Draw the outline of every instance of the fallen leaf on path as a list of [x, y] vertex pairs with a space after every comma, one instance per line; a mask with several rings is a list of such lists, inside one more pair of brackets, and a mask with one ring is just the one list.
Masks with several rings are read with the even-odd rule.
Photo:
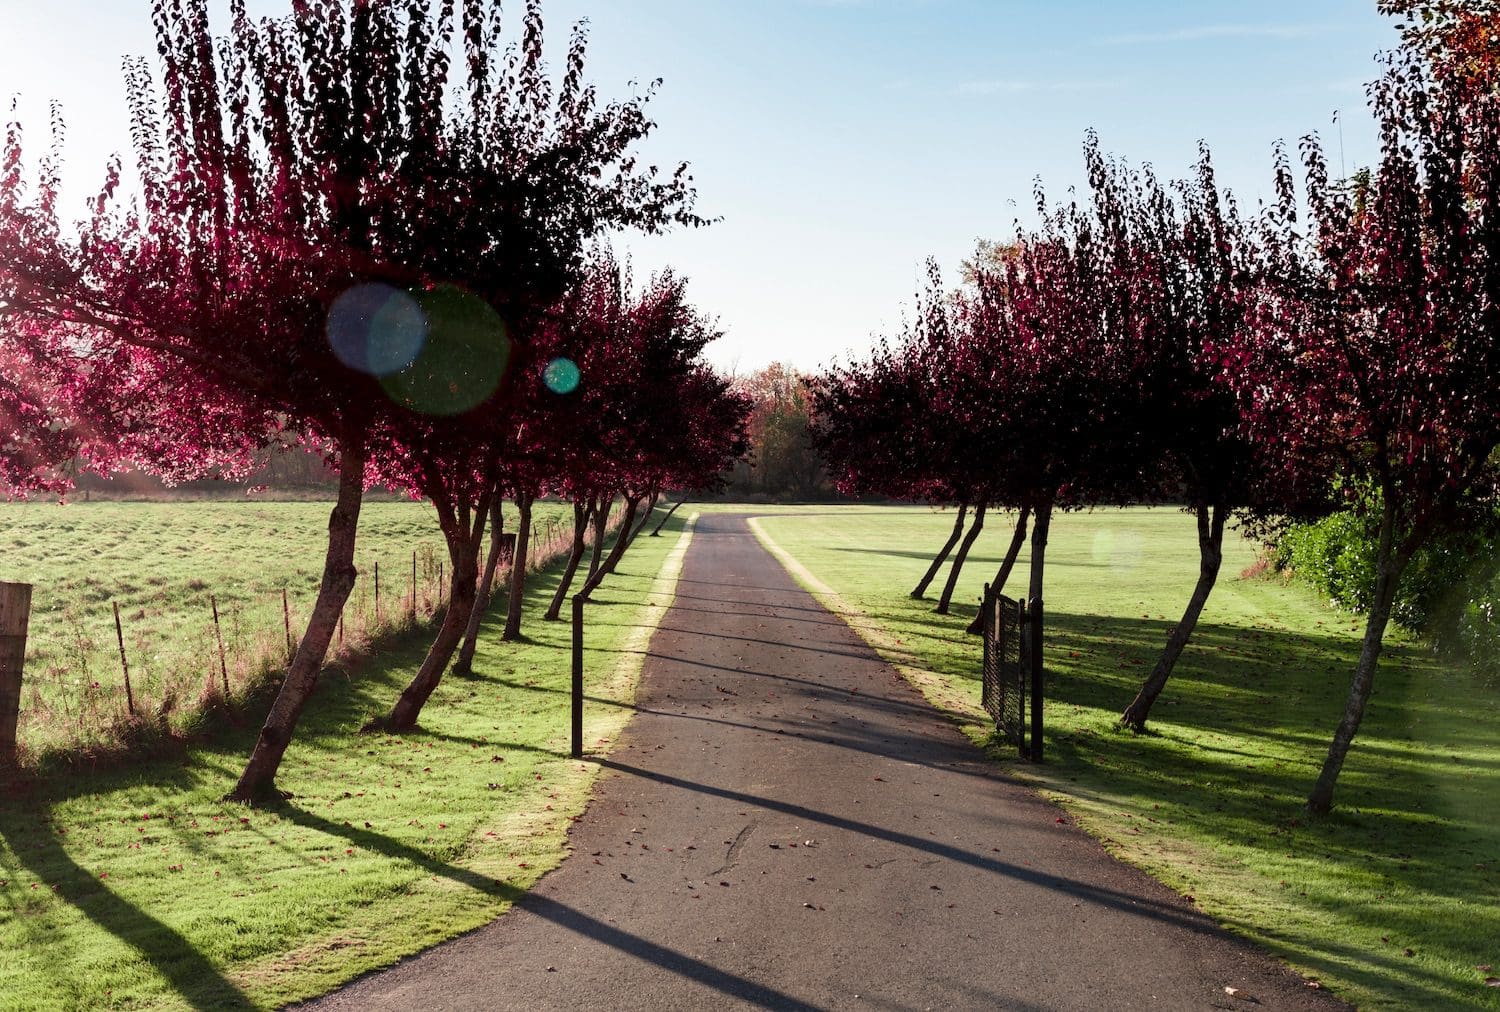
[[1253, 1003], [1260, 1004], [1259, 1000], [1245, 990], [1229, 986], [1224, 986], [1224, 992], [1231, 997]]

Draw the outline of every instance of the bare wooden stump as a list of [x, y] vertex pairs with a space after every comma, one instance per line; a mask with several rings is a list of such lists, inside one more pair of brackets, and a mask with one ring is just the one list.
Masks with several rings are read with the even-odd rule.
[[16, 753], [18, 719], [32, 588], [30, 584], [0, 583], [0, 763], [12, 762]]

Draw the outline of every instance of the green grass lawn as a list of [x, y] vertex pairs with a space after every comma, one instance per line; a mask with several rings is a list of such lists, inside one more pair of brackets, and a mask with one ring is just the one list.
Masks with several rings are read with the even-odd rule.
[[[499, 643], [500, 608], [493, 611], [470, 679], [446, 678], [426, 707], [421, 730], [400, 736], [356, 734], [365, 718], [386, 709], [419, 665], [430, 630], [407, 637], [347, 675], [331, 669], [309, 705], [278, 782], [295, 797], [273, 809], [250, 809], [217, 800], [234, 783], [259, 725], [255, 714], [172, 757], [91, 773], [70, 773], [0, 795], [0, 1009], [270, 1006], [319, 994], [353, 977], [490, 921], [562, 858], [567, 824], [584, 806], [596, 766], [568, 759], [569, 625], [537, 619], [558, 578], [555, 566], [530, 580], [525, 642]], [[687, 518], [680, 512], [658, 538], [643, 537], [596, 594], [587, 622], [588, 748], [612, 740], [625, 721], [649, 630], [670, 602], [676, 573], [671, 557]], [[411, 509], [413, 539], [422, 529]]]
[[[1039, 768], [1015, 761], [1013, 770], [1058, 798], [1110, 850], [1188, 895], [1225, 926], [1258, 942], [1347, 999], [1367, 1008], [1500, 1008], [1500, 990], [1483, 982], [1500, 971], [1500, 688], [1437, 661], [1421, 644], [1394, 632], [1378, 673], [1374, 700], [1342, 776], [1334, 817], [1310, 822], [1301, 810], [1345, 700], [1363, 626], [1359, 618], [1332, 610], [1303, 586], [1237, 576], [1254, 558], [1254, 546], [1240, 540], [1228, 547], [1222, 578], [1144, 736], [1114, 728], [1181, 612], [1197, 573], [1197, 551], [1192, 518], [1170, 509], [1136, 509], [1059, 516], [1048, 550], [1047, 763]], [[978, 739], [990, 731], [977, 711], [980, 643], [963, 633], [985, 581], [992, 580], [1015, 518], [993, 517], [963, 573], [953, 615], [943, 618], [907, 595], [952, 527], [952, 514], [912, 508], [812, 508], [774, 512], [756, 523], [834, 594], [875, 642]]]
[[[219, 665], [209, 596], [217, 597], [232, 689], [237, 693], [285, 659], [282, 589], [287, 588], [294, 636], [299, 636], [321, 579], [330, 504], [315, 502], [112, 503], [0, 503], [0, 580], [34, 584], [19, 740], [33, 753], [110, 743], [111, 722], [124, 711], [125, 699], [112, 604], [120, 605], [125, 646], [139, 713], [157, 713], [165, 701], [181, 715], [189, 711], [209, 679], [218, 680]], [[375, 630], [374, 569], [381, 566], [381, 628], [409, 614], [413, 554], [418, 555], [418, 611], [429, 616], [439, 602], [438, 565], [447, 557], [431, 506], [407, 501], [371, 501], [362, 509], [356, 561], [363, 575], [346, 611], [351, 634]], [[569, 506], [543, 503], [536, 508], [537, 523], [560, 538], [572, 522]]]

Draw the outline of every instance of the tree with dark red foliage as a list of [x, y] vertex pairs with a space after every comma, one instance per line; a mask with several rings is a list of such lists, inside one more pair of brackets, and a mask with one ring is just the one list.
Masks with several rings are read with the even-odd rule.
[[[836, 485], [843, 492], [956, 505], [959, 509], [953, 532], [910, 595], [920, 599], [956, 545], [960, 546], [936, 610], [946, 614], [965, 558], [982, 529], [984, 513], [994, 498], [994, 451], [975, 416], [992, 402], [988, 396], [976, 403], [961, 362], [967, 307], [945, 291], [938, 265], [929, 262], [927, 286], [919, 295], [916, 316], [906, 323], [894, 346], [883, 340], [868, 360], [830, 368], [811, 382], [814, 442]], [[971, 508], [975, 512], [966, 536], [963, 528]]]
[[[233, 798], [252, 801], [267, 796], [355, 578], [352, 548], [374, 438], [398, 438], [407, 453], [430, 434], [456, 437], [496, 395], [501, 334], [428, 309], [423, 301], [456, 290], [519, 332], [577, 276], [588, 241], [604, 229], [696, 223], [686, 169], [660, 177], [631, 154], [651, 128], [642, 97], [603, 106], [583, 79], [584, 37], [575, 31], [559, 88], [543, 72], [540, 3], [528, 2], [518, 45], [504, 48], [497, 4], [472, 0], [434, 12], [425, 0], [387, 0], [342, 6], [296, 2], [292, 18], [251, 22], [241, 0], [232, 0], [229, 36], [211, 37], [206, 0], [162, 1], [153, 10], [162, 65], [159, 89], [144, 60], [128, 66], [127, 82], [142, 195], [134, 204], [114, 197], [118, 166], [79, 239], [41, 250], [0, 242], [0, 274], [14, 279], [25, 310], [85, 326], [94, 358], [123, 345], [158, 354], [201, 384], [201, 403], [223, 401], [278, 415], [327, 446], [342, 473], [320, 593], [311, 620]], [[449, 62], [456, 43], [464, 68], [451, 88]]]
[[1338, 778], [1371, 694], [1394, 597], [1413, 555], [1436, 535], [1463, 522], [1464, 513], [1495, 496], [1500, 425], [1500, 164], [1500, 94], [1430, 77], [1410, 54], [1398, 54], [1385, 77], [1372, 88], [1372, 105], [1381, 129], [1382, 157], [1365, 192], [1352, 194], [1330, 181], [1325, 157], [1315, 139], [1303, 144], [1310, 221], [1302, 229], [1289, 169], [1279, 172], [1280, 201], [1260, 235], [1263, 281], [1250, 296], [1250, 326], [1223, 353], [1225, 375], [1239, 391], [1251, 436], [1278, 450], [1287, 469], [1298, 470], [1311, 455], [1337, 460], [1340, 477], [1352, 491], [1367, 490], [1378, 514], [1375, 588], [1346, 707], [1307, 805], [1314, 814], [1330, 811]]
[[1112, 193], [1107, 199], [1123, 208], [1131, 252], [1131, 270], [1126, 281], [1135, 309], [1148, 320], [1143, 336], [1143, 385], [1139, 403], [1142, 452], [1158, 456], [1156, 499], [1181, 502], [1195, 517], [1199, 549], [1199, 575], [1181, 620], [1171, 629], [1160, 656], [1120, 720], [1127, 727], [1142, 729], [1196, 626], [1220, 573], [1226, 524], [1234, 511], [1248, 523], [1302, 513], [1315, 507], [1326, 484], [1325, 468], [1284, 469], [1269, 481], [1260, 445], [1245, 433], [1234, 391], [1223, 379], [1217, 355], [1240, 338], [1244, 327], [1244, 293], [1254, 280], [1253, 245], [1234, 204], [1219, 192], [1207, 148], [1203, 149], [1195, 179], [1166, 188], [1148, 172], [1131, 175], [1111, 166], [1095, 174], [1096, 183]]

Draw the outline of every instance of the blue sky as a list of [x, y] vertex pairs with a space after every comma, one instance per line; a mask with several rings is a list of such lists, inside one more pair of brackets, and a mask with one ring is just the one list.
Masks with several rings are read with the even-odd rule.
[[[1081, 180], [1081, 144], [1086, 129], [1097, 129], [1105, 149], [1170, 176], [1189, 170], [1200, 138], [1211, 144], [1222, 180], [1248, 204], [1268, 192], [1272, 144], [1318, 130], [1338, 165], [1340, 138], [1332, 114], [1343, 110], [1343, 158], [1351, 168], [1372, 160], [1375, 140], [1365, 109], [1361, 83], [1374, 75], [1373, 54], [1393, 44], [1393, 26], [1375, 13], [1373, 0], [1223, 2], [1088, 0], [549, 0], [546, 11], [555, 63], [571, 22], [585, 16], [591, 23], [590, 77], [605, 96], [624, 93], [630, 80], [665, 79], [652, 111], [660, 127], [647, 152], [661, 162], [692, 161], [703, 213], [724, 219], [706, 230], [624, 240], [641, 272], [670, 264], [692, 277], [695, 298], [727, 331], [711, 355], [723, 367], [749, 371], [777, 358], [807, 369], [860, 350], [897, 323], [918, 283], [925, 257], [935, 256], [952, 272], [979, 237], [1004, 237], [1028, 210], [1035, 176], [1058, 198]], [[69, 130], [69, 181], [75, 201], [94, 187], [109, 151], [125, 149], [127, 137], [118, 68], [121, 55], [152, 52], [147, 0], [0, 0], [0, 96], [18, 95], [34, 148], [45, 130], [47, 101], [62, 101]], [[250, 0], [254, 13], [284, 12], [290, 0]]]

